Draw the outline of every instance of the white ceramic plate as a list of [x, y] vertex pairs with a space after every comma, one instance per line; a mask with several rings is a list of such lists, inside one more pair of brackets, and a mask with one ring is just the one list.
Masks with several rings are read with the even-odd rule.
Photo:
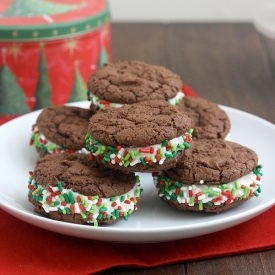
[[[213, 213], [189, 212], [183, 212], [170, 208], [157, 197], [150, 174], [141, 174], [141, 183], [144, 190], [136, 212], [129, 216], [129, 221], [120, 220], [108, 226], [95, 227], [87, 225], [79, 225], [51, 220], [38, 215], [33, 212], [33, 206], [27, 201], [27, 190], [28, 171], [33, 170], [35, 162], [38, 156], [35, 150], [28, 145], [30, 137], [31, 125], [35, 123], [39, 111], [22, 116], [0, 127], [0, 141], [2, 146], [0, 157], [0, 204], [1, 208], [18, 218], [36, 226], [59, 233], [90, 239], [117, 242], [161, 242], [203, 235], [228, 228], [244, 222], [260, 214], [275, 204], [275, 194], [273, 168], [275, 152], [274, 142], [275, 138], [275, 125], [255, 116], [232, 108], [221, 106], [228, 114], [232, 124], [231, 139], [256, 151], [263, 165], [262, 194], [226, 212], [218, 214]], [[77, 106], [88, 108], [87, 102], [79, 102]]]

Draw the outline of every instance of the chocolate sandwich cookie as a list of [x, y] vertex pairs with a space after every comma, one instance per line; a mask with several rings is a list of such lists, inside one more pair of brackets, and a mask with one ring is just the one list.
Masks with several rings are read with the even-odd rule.
[[91, 108], [97, 110], [107, 106], [120, 107], [124, 104], [131, 104], [143, 101], [159, 99], [158, 100], [167, 100], [170, 104], [175, 105], [181, 101], [184, 95], [181, 89], [182, 85], [182, 82], [179, 76], [162, 66], [158, 66], [150, 65], [140, 61], [123, 61], [125, 62], [109, 63], [98, 69], [89, 77], [88, 84], [88, 100], [91, 101]]
[[175, 107], [179, 110], [187, 113], [192, 120], [193, 136], [193, 140], [206, 139], [221, 139], [230, 140], [230, 130], [231, 126], [229, 117], [218, 105], [210, 101], [203, 98], [197, 97], [186, 97]]
[[36, 164], [34, 172], [30, 172], [30, 177], [28, 187], [29, 191], [28, 196], [30, 202], [35, 205], [35, 211], [52, 219], [70, 223], [83, 224], [92, 224], [96, 226], [101, 223], [109, 224], [119, 219], [128, 220], [128, 215], [136, 210], [142, 189], [140, 188], [139, 179], [134, 173], [130, 173], [126, 174], [119, 171], [110, 170], [106, 171], [95, 162], [89, 162], [89, 155], [76, 153], [70, 154], [65, 153], [63, 154], [51, 154], [39, 159]]
[[32, 128], [32, 132], [30, 141], [30, 145], [34, 146], [41, 156], [48, 154], [63, 152], [72, 153], [77, 151], [81, 152], [86, 151], [85, 146], [85, 135], [86, 135], [90, 117], [94, 114], [93, 110], [70, 106], [57, 106], [53, 107], [50, 107], [43, 110], [38, 117], [36, 123]]
[[149, 172], [158, 171], [174, 167], [180, 154], [184, 149], [189, 148], [189, 143], [192, 137], [191, 120], [185, 113], [178, 111], [166, 101], [160, 100], [153, 100], [151, 101], [145, 101], [129, 105], [129, 104], [124, 105], [120, 108], [107, 108], [99, 110], [90, 120], [88, 131], [86, 138], [87, 144], [86, 148], [90, 151], [91, 158], [111, 168], [125, 171], [126, 172]]
[[201, 141], [192, 141], [190, 149], [183, 152], [182, 160], [179, 160], [176, 167], [159, 173], [153, 173], [154, 182], [157, 189], [157, 192], [161, 199], [169, 205], [180, 210], [187, 210], [211, 212], [222, 212], [238, 205], [248, 199], [258, 196], [261, 191], [261, 178], [262, 174], [261, 170], [262, 166], [258, 162], [258, 156], [253, 150], [233, 142], [221, 140], [203, 140]]

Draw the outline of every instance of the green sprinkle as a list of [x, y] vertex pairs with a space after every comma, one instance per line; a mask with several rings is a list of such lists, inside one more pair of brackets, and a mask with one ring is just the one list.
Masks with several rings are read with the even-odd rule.
[[128, 221], [128, 216], [124, 216], [123, 214], [123, 219], [126, 221]]
[[98, 226], [98, 222], [95, 218], [93, 221], [94, 226]]
[[104, 159], [107, 163], [108, 162], [112, 160], [108, 157], [104, 157]]
[[185, 146], [182, 144], [178, 144], [177, 147], [181, 149], [185, 149]]
[[188, 150], [190, 148], [190, 144], [186, 142], [184, 142], [183, 144]]
[[63, 208], [62, 212], [65, 216], [66, 213], [66, 210], [64, 209]]
[[106, 147], [108, 148], [108, 150], [115, 154], [117, 154], [117, 152], [115, 148], [111, 146]]
[[247, 186], [245, 186], [243, 198], [246, 198], [250, 191], [250, 188]]
[[231, 191], [232, 196], [234, 196], [236, 192], [236, 188], [234, 186]]
[[167, 153], [165, 153], [165, 156], [168, 158], [173, 158], [173, 154]]
[[259, 195], [260, 194], [256, 191], [254, 191], [253, 193], [257, 198]]
[[169, 140], [165, 140], [162, 144], [161, 146], [164, 147], [167, 145], [168, 141]]
[[210, 189], [203, 189], [202, 192], [203, 194], [207, 194], [210, 193]]
[[240, 187], [238, 182], [234, 182], [234, 184], [237, 191], [238, 189], [239, 191]]
[[80, 213], [83, 219], [86, 219], [86, 215], [81, 211]]
[[183, 191], [181, 189], [180, 192], [179, 196], [182, 198], [184, 195]]
[[118, 218], [119, 218], [119, 210], [117, 208], [115, 211], [115, 217]]
[[181, 188], [182, 186], [182, 184], [180, 182], [176, 181], [175, 184], [177, 187]]
[[127, 160], [123, 163], [124, 167], [128, 167], [130, 164], [131, 163]]
[[102, 219], [103, 215], [101, 214], [99, 214], [97, 218], [100, 219]]
[[140, 182], [140, 178], [137, 174], [137, 176], [135, 176], [136, 182], [139, 183]]
[[215, 196], [219, 196], [220, 194], [221, 193], [217, 191], [213, 191], [213, 195]]
[[261, 188], [259, 184], [258, 187], [257, 192], [260, 193], [261, 193]]
[[65, 199], [66, 203], [70, 203], [70, 200], [67, 194], [65, 192], [63, 195]]
[[65, 201], [65, 199], [62, 193], [61, 195], [60, 193], [59, 197], [61, 201]]
[[125, 196], [121, 196], [120, 200], [122, 203], [125, 199]]
[[140, 157], [142, 158], [139, 158], [139, 159], [143, 165], [146, 165], [146, 163], [144, 159], [145, 158]]
[[57, 184], [59, 191], [62, 192], [63, 191], [63, 187], [61, 182], [59, 181]]
[[203, 204], [201, 199], [199, 202], [199, 210], [203, 210]]
[[41, 188], [37, 188], [36, 190], [32, 192], [32, 194], [33, 196], [37, 194], [38, 192], [42, 190]]
[[214, 204], [210, 201], [209, 201], [206, 203], [210, 206], [212, 206]]
[[97, 195], [96, 196], [92, 196], [92, 200], [96, 200], [100, 197]]
[[134, 152], [132, 151], [130, 151], [130, 155], [133, 160], [136, 156]]
[[75, 202], [74, 196], [71, 190], [68, 194], [69, 195], [69, 199], [71, 203], [72, 204], [76, 203]]
[[194, 199], [194, 197], [190, 197], [189, 204], [193, 204], [194, 202], [195, 197]]
[[135, 189], [134, 194], [134, 196], [138, 196], [139, 192], [139, 189]]
[[131, 156], [129, 153], [124, 157], [124, 160], [128, 160]]
[[223, 190], [229, 188], [227, 184], [222, 184], [222, 188]]
[[66, 214], [71, 214], [71, 212], [69, 208], [67, 207], [64, 209], [66, 210]]

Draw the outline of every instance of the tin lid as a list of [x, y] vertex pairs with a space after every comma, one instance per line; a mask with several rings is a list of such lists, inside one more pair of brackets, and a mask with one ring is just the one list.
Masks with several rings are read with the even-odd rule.
[[110, 20], [110, 15], [108, 3], [104, 0], [23, 0], [0, 0], [0, 41], [24, 41], [57, 39], [63, 37], [82, 34], [91, 31], [100, 27]]

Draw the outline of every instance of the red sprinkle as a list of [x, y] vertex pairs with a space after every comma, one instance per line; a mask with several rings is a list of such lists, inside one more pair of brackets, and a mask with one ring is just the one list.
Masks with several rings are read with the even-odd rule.
[[110, 205], [113, 207], [114, 207], [118, 204], [115, 202], [114, 202]]
[[132, 202], [129, 200], [124, 200], [125, 205], [126, 204], [130, 204]]
[[75, 209], [73, 204], [71, 204], [70, 207], [71, 214], [75, 214]]
[[47, 204], [51, 204], [52, 200], [52, 197], [50, 195], [47, 200]]
[[120, 206], [117, 207], [118, 210], [122, 210], [122, 207]]
[[148, 148], [139, 148], [139, 152], [144, 153], [151, 153], [151, 148], [146, 149]]
[[93, 214], [91, 212], [88, 216], [88, 219], [92, 219], [93, 218]]
[[160, 155], [155, 155], [155, 159], [156, 157], [157, 161], [160, 161], [161, 157], [160, 159]]
[[91, 151], [90, 154], [90, 160], [93, 160], [94, 158], [93, 154], [92, 153]]
[[102, 202], [102, 198], [98, 198], [98, 202], [95, 204], [98, 206], [100, 206]]
[[62, 206], [66, 206], [67, 205], [66, 201], [62, 201], [61, 204]]
[[32, 145], [33, 143], [32, 137], [31, 139], [30, 137], [29, 145]]
[[115, 158], [116, 163], [120, 163], [120, 160], [116, 155]]
[[256, 178], [257, 181], [260, 181], [261, 179], [258, 175]]
[[121, 148], [121, 146], [116, 146], [116, 151], [119, 151]]
[[29, 171], [29, 175], [33, 176], [31, 175], [33, 175], [33, 171]]

